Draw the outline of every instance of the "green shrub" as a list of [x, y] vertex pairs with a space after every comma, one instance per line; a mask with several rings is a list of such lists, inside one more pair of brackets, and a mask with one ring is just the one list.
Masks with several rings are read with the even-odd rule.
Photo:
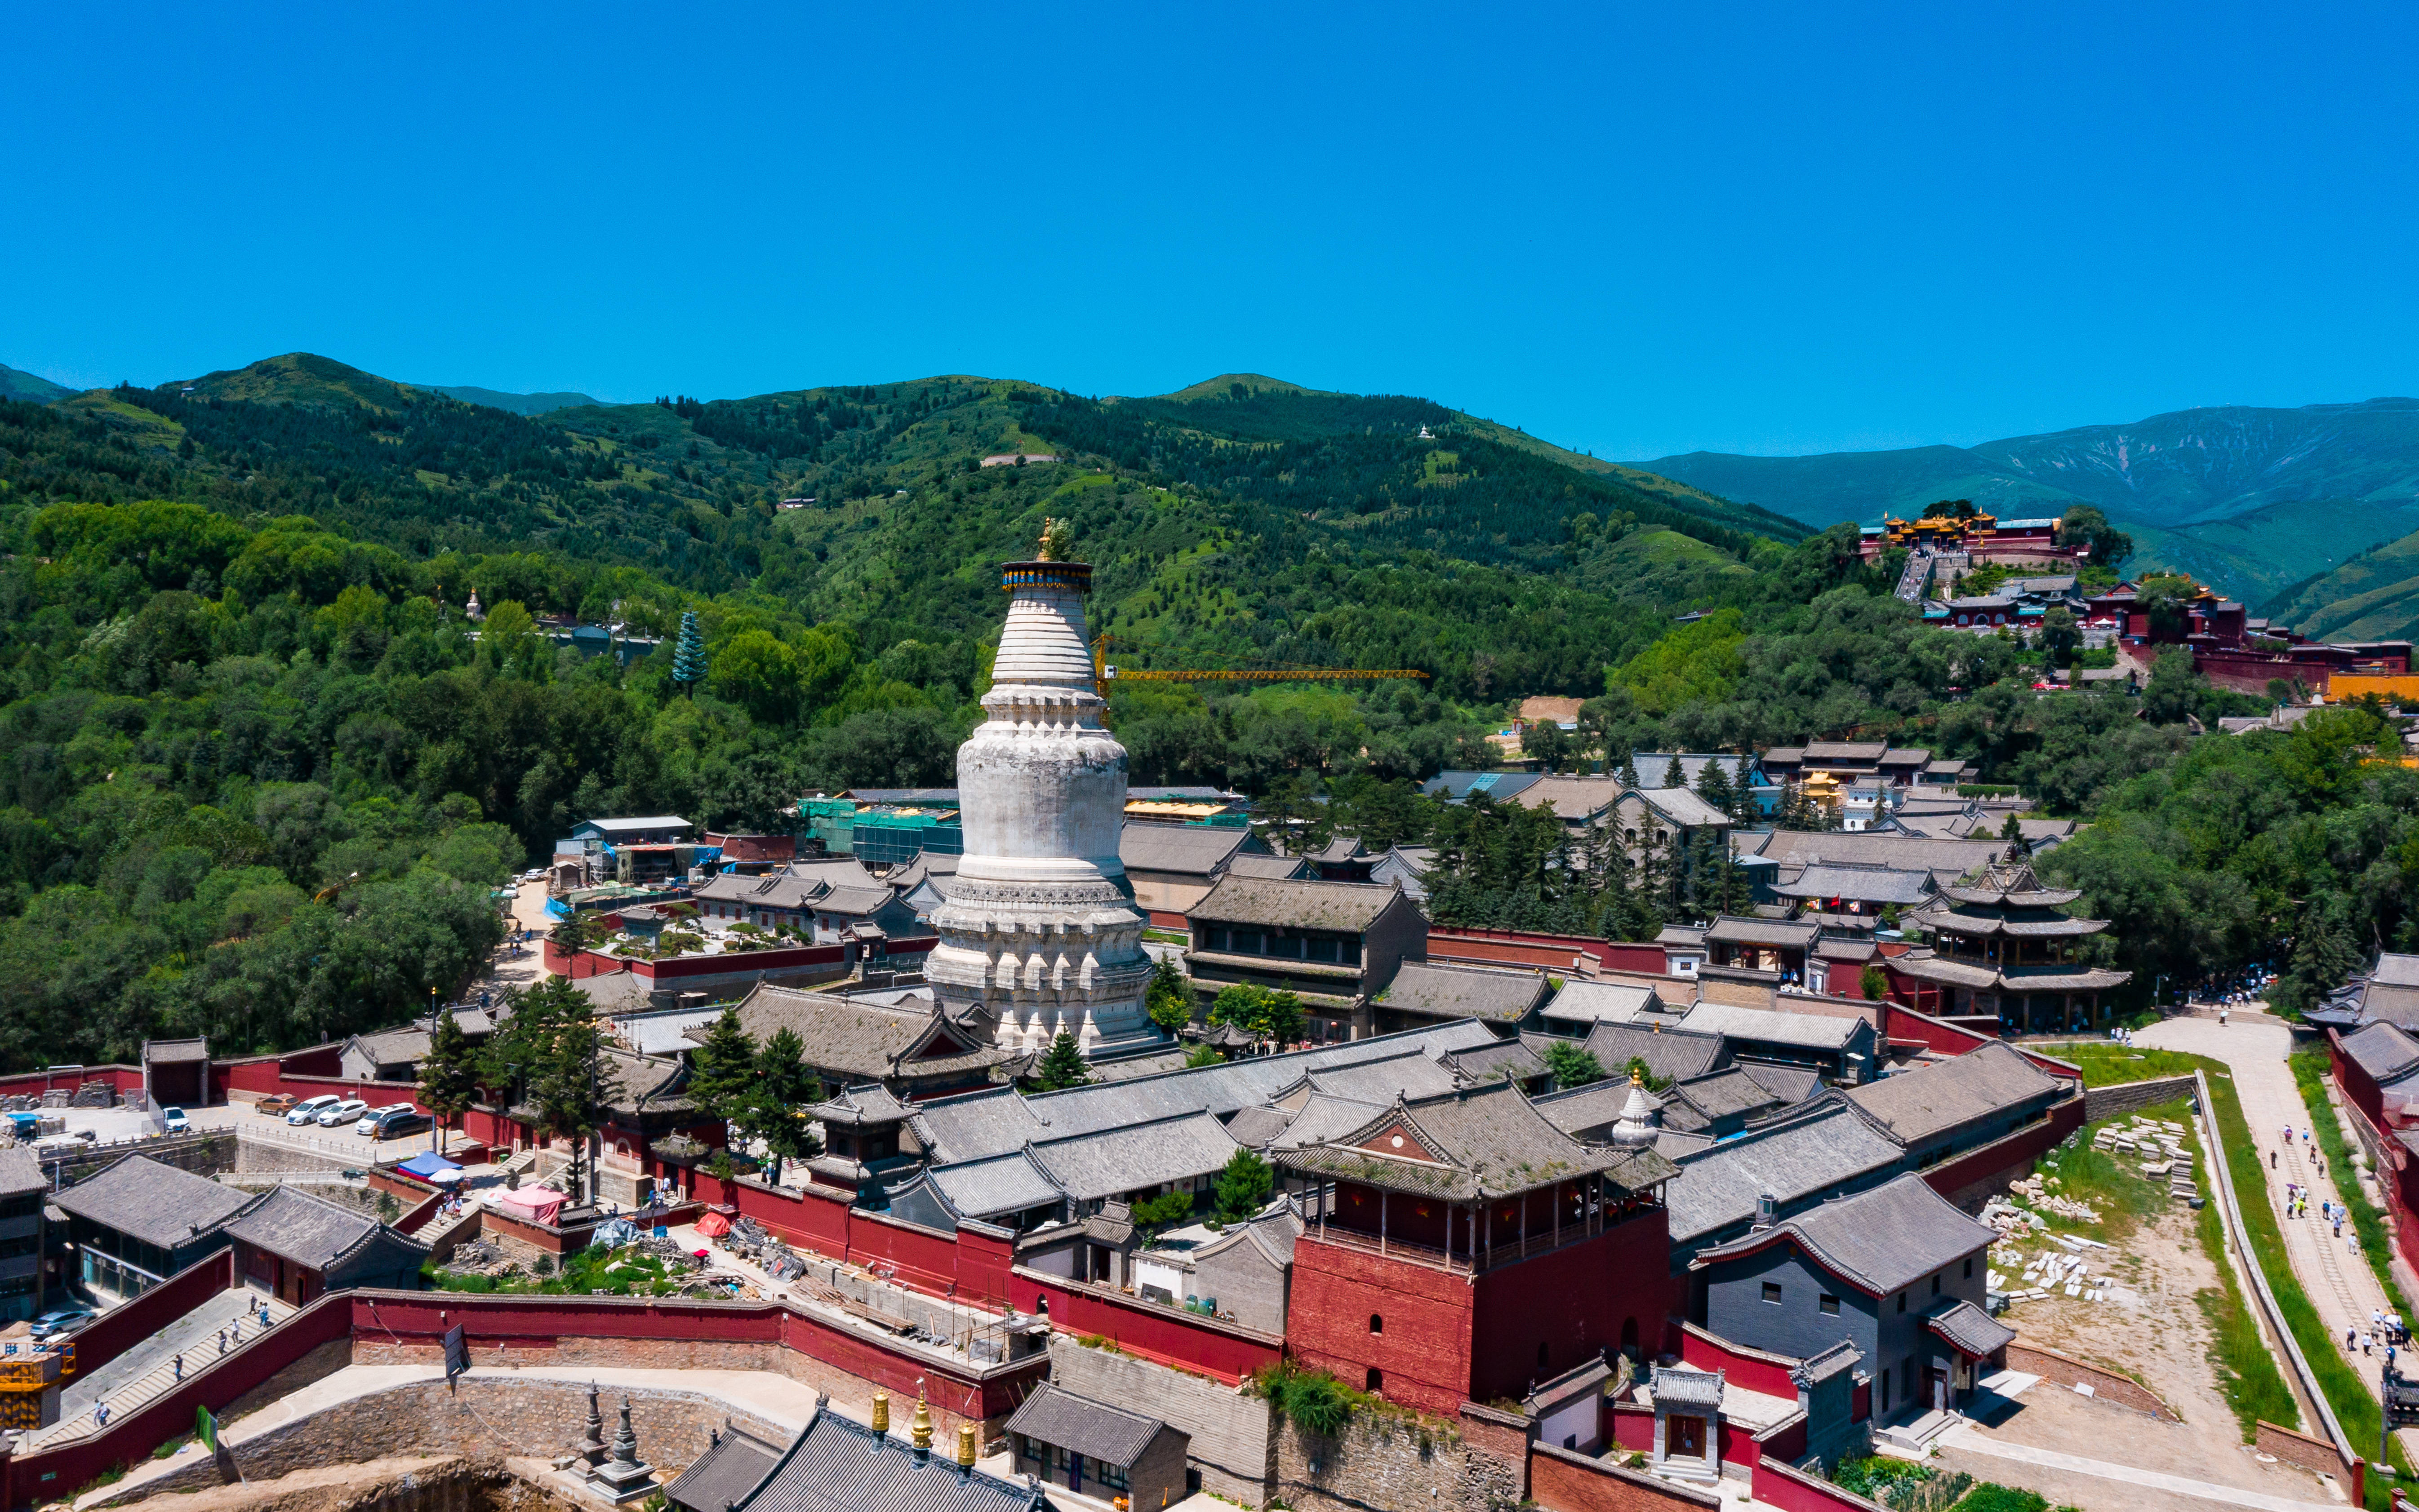
[[1955, 1512], [2047, 1512], [2050, 1504], [2037, 1492], [1985, 1482], [1977, 1484], [1973, 1490], [1958, 1504]]

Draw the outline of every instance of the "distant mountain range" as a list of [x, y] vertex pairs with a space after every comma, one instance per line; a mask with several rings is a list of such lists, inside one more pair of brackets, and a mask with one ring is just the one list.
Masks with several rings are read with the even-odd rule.
[[1697, 451], [1635, 466], [1739, 502], [1751, 502], [1816, 526], [1912, 515], [1936, 498], [1966, 498], [2003, 517], [2057, 514], [2077, 502], [2096, 505], [2136, 539], [2134, 570], [2158, 565], [2182, 571], [2253, 603], [2308, 597], [2304, 586], [2364, 552], [2419, 530], [2419, 399], [2383, 398], [2288, 409], [2223, 406], [2161, 414], [2132, 424], [2091, 426], [1961, 448], [1947, 446], [1795, 457], [1758, 457]]
[[0, 398], [46, 404], [69, 395], [75, 390], [35, 374], [0, 364]]
[[418, 386], [464, 402], [485, 405], [523, 416], [537, 416], [562, 409], [600, 405], [606, 402], [580, 392], [509, 393], [473, 386], [423, 385]]

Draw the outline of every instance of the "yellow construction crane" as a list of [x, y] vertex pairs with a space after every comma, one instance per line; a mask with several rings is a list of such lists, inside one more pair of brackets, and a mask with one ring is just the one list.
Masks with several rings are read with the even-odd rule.
[[1114, 680], [1181, 681], [1210, 680], [1338, 680], [1366, 679], [1427, 679], [1430, 674], [1415, 669], [1345, 669], [1293, 667], [1249, 669], [1121, 669], [1107, 663], [1109, 636], [1104, 634], [1093, 642], [1096, 681], [1102, 683]]

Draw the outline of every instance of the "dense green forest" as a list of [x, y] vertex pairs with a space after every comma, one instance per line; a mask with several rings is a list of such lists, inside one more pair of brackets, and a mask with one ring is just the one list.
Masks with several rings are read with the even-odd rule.
[[[1483, 737], [1527, 694], [1582, 695], [1588, 741], [1606, 754], [1879, 735], [1971, 756], [2065, 812], [2133, 804], [2190, 749], [2185, 722], [2241, 706], [2168, 664], [2145, 694], [2034, 695], [2038, 656], [2011, 642], [1927, 629], [1889, 595], [1895, 563], [1863, 564], [1851, 529], [1814, 533], [1760, 512], [1586, 466], [1427, 401], [1211, 384], [1167, 400], [1099, 402], [1024, 384], [970, 377], [513, 415], [297, 355], [160, 388], [0, 405], [0, 1059], [11, 1065], [125, 1056], [147, 1034], [205, 1033], [228, 1051], [280, 1047], [389, 1023], [459, 987], [496, 937], [486, 891], [594, 812], [680, 812], [710, 828], [778, 828], [810, 787], [946, 785], [984, 683], [1002, 610], [995, 564], [1029, 555], [1045, 517], [1066, 519], [1096, 573], [1091, 616], [1126, 666], [1411, 666], [1427, 680], [1345, 685], [1115, 684], [1111, 710], [1138, 781], [1231, 784], [1321, 832], [1437, 843], [1447, 856], [1439, 909], [1458, 918], [1629, 934], [1735, 900], [1721, 858], [1570, 857], [1521, 811], [1429, 804], [1413, 781], [1488, 757]], [[694, 690], [674, 683], [668, 651], [623, 665], [555, 645], [540, 618], [619, 619], [636, 633], [670, 634], [685, 610], [700, 616], [710, 672]], [[2226, 949], [2251, 950], [2274, 909], [2228, 934]], [[1057, 454], [1058, 462], [982, 467], [994, 453]]]

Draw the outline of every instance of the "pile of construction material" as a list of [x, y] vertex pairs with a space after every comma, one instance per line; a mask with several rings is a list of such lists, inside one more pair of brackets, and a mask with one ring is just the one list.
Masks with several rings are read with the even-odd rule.
[[2088, 1204], [2063, 1196], [2050, 1190], [2060, 1179], [2037, 1173], [2010, 1184], [2011, 1195], [2022, 1199], [2034, 1209], [2069, 1221], [2096, 1224], [2102, 1221], [2100, 1213]]
[[2046, 1249], [2036, 1255], [2027, 1255], [2010, 1246], [1994, 1246], [1993, 1262], [2022, 1268], [2018, 1285], [2010, 1287], [2008, 1273], [1994, 1269], [1988, 1275], [1989, 1290], [2005, 1294], [2010, 1304], [2060, 1293], [2085, 1302], [2103, 1301], [2112, 1277], [2104, 1269], [2109, 1247], [2102, 1242], [2072, 1236], [2052, 1236], [2058, 1248]]
[[2196, 1204], [2200, 1197], [2195, 1174], [2195, 1155], [2184, 1147], [2185, 1125], [2173, 1121], [2155, 1121], [2136, 1115], [2122, 1128], [2113, 1123], [2102, 1127], [2094, 1141], [2096, 1147], [2118, 1157], [2141, 1156], [2139, 1169], [2146, 1178], [2166, 1182], [2172, 1199]]

